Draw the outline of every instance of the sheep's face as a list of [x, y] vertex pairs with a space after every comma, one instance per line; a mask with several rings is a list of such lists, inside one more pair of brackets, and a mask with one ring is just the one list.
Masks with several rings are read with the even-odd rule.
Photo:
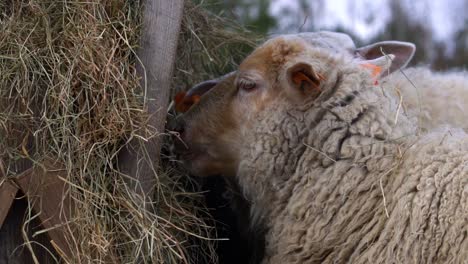
[[216, 174], [235, 175], [241, 156], [241, 148], [249, 137], [249, 133], [257, 123], [261, 113], [278, 106], [303, 104], [312, 100], [319, 96], [326, 77], [321, 72], [315, 71], [313, 66], [298, 59], [306, 50], [306, 44], [300, 39], [287, 40], [280, 38], [267, 42], [252, 53], [240, 66], [237, 72], [216, 85], [208, 92], [202, 96], [200, 101], [189, 109], [178, 121], [181, 134], [183, 158], [193, 174], [200, 176], [207, 176]]
[[[175, 129], [180, 133], [180, 137], [176, 144], [187, 168], [196, 176], [208, 176], [218, 174], [230, 175], [234, 173], [237, 162], [237, 155], [238, 151], [236, 141], [239, 137], [238, 133], [240, 121], [236, 116], [235, 112], [236, 88], [234, 85], [236, 75], [232, 75], [217, 83], [201, 84], [204, 91], [209, 84], [209, 90], [195, 95], [197, 97], [204, 94], [201, 98], [195, 105], [191, 106], [187, 112], [177, 118]], [[191, 101], [189, 97], [182, 101]]]

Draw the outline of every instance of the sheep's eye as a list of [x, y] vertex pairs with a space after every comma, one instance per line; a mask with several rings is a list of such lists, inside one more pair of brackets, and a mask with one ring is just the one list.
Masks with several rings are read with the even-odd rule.
[[255, 82], [250, 80], [242, 79], [240, 81], [239, 79], [238, 86], [239, 88], [248, 91], [253, 90], [257, 86]]

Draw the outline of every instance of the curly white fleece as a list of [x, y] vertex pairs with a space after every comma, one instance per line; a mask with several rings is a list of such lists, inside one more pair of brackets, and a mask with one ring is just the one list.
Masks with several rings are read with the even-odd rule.
[[462, 71], [438, 72], [434, 72], [425, 67], [418, 67], [406, 69], [401, 72], [396, 72], [390, 75], [382, 81], [382, 86], [384, 90], [389, 90], [394, 96], [398, 96], [397, 91], [401, 92], [402, 100], [404, 108], [408, 115], [414, 117], [422, 129], [426, 131], [444, 125], [448, 125], [468, 129], [468, 124], [467, 120], [468, 114], [468, 74]]
[[335, 86], [324, 92], [315, 102], [305, 107], [296, 107], [284, 99], [256, 116], [257, 125], [245, 134], [242, 159], [237, 176], [245, 195], [252, 202], [251, 215], [254, 224], [261, 224], [267, 228], [264, 263], [466, 263], [468, 256], [468, 138], [463, 130], [449, 129], [420, 134], [414, 120], [399, 109], [400, 99], [391, 92], [386, 93], [380, 86], [374, 86], [368, 73], [345, 58], [330, 58], [327, 64], [334, 63], [337, 77]]

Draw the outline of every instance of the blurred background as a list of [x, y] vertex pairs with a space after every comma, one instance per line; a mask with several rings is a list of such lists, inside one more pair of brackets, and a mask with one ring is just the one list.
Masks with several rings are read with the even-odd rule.
[[260, 36], [282, 33], [293, 33], [310, 31], [325, 30], [344, 32], [352, 36], [358, 46], [382, 40], [395, 40], [408, 41], [416, 44], [418, 49], [411, 65], [423, 64], [428, 65], [433, 69], [442, 70], [455, 67], [465, 70], [468, 65], [468, 4], [468, 0], [334, 0], [330, 1], [320, 0], [204, 0], [199, 2], [206, 8], [222, 17], [234, 20]]

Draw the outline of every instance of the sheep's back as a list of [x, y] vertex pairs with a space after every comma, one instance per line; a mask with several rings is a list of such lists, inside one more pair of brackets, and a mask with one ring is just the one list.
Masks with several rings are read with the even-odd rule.
[[382, 189], [382, 193], [387, 199], [386, 204], [382, 206], [388, 215], [384, 228], [371, 246], [362, 252], [354, 251], [351, 259], [353, 263], [465, 263], [468, 259], [468, 144], [467, 135], [461, 131], [445, 129], [447, 130], [426, 135], [408, 149], [402, 158], [403, 162], [397, 173], [393, 176], [388, 175], [394, 178], [387, 187]]
[[382, 81], [382, 86], [384, 90], [394, 94], [398, 97], [397, 91], [400, 93], [404, 109], [420, 126], [424, 130], [431, 130], [442, 125], [448, 125], [461, 128], [468, 129], [468, 124], [466, 116], [468, 109], [468, 74], [465, 72], [454, 72], [437, 73], [423, 67], [411, 68], [403, 70], [404, 74], [400, 72], [395, 72]]
[[291, 196], [287, 203], [285, 213], [278, 216], [267, 240], [269, 244], [264, 263], [464, 263], [468, 257], [468, 241], [467, 237], [468, 219], [468, 142], [463, 132], [447, 131], [427, 135], [407, 149], [402, 149], [403, 157], [395, 166], [381, 172], [368, 171], [366, 167], [347, 160], [338, 161], [332, 166], [324, 168], [317, 164], [311, 166], [316, 168], [306, 175], [296, 175], [294, 186], [289, 188]]

